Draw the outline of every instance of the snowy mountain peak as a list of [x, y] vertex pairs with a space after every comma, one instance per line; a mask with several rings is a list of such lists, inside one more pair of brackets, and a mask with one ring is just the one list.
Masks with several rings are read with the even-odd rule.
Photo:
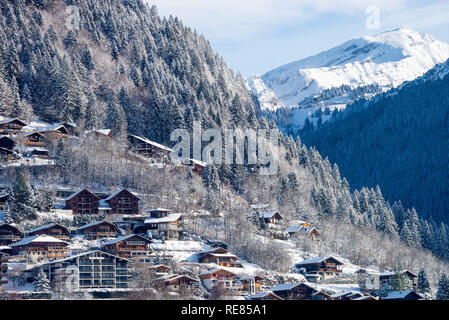
[[[281, 107], [288, 108], [299, 107], [296, 125], [301, 126], [305, 118], [309, 116], [318, 108], [328, 107], [332, 109], [336, 107], [340, 108], [368, 91], [372, 94], [390, 89], [398, 86], [404, 82], [413, 80], [425, 73], [436, 65], [449, 59], [449, 45], [438, 41], [430, 35], [414, 31], [405, 27], [401, 27], [372, 36], [367, 36], [347, 41], [341, 45], [318, 54], [280, 67], [260, 76], [254, 76], [248, 80], [248, 85], [254, 93], [258, 96], [262, 110], [269, 110], [273, 111]], [[370, 90], [363, 90], [369, 86]]]

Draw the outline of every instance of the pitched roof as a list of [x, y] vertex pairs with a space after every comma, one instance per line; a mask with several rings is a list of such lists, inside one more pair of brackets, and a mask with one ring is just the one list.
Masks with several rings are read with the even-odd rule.
[[[381, 277], [388, 276], [392, 276], [396, 274], [397, 272], [398, 271], [391, 270], [389, 271], [387, 271], [380, 274]], [[417, 277], [417, 275], [412, 272], [408, 270], [401, 270], [400, 272], [401, 274], [406, 273], [410, 274], [413, 277]]]
[[275, 210], [271, 210], [273, 211], [261, 212], [260, 214], [262, 217], [266, 219], [271, 218], [277, 214], [280, 216], [280, 214]]
[[234, 276], [238, 275], [230, 271], [224, 269], [218, 268], [220, 269], [212, 269], [206, 272], [204, 272], [198, 275], [201, 276], [207, 275], [215, 273], [222, 271], [232, 274]]
[[163, 208], [155, 208], [147, 211], [148, 213], [157, 212], [170, 212], [171, 210]]
[[133, 237], [138, 237], [149, 242], [151, 242], [152, 241], [139, 235], [134, 234], [130, 234], [130, 235], [123, 236], [117, 237], [117, 238], [104, 243], [103, 246], [109, 245], [111, 244], [115, 244], [122, 241], [129, 239]]
[[146, 138], [130, 134], [129, 136], [139, 140], [147, 144], [153, 145], [154, 146], [160, 149], [165, 150], [170, 152], [174, 152], [174, 150], [168, 147], [150, 140]]
[[295, 282], [297, 283], [293, 283], [279, 284], [270, 288], [270, 291], [274, 291], [272, 292], [279, 291], [283, 291], [290, 290], [299, 286], [303, 285], [308, 287], [314, 290], [316, 290], [316, 289], [309, 285], [303, 282]]
[[336, 258], [332, 256], [325, 256], [321, 257], [318, 257], [304, 260], [296, 265], [302, 265], [315, 264], [320, 263], [326, 260], [331, 258], [335, 260], [341, 264], [343, 264], [343, 262], [342, 262]]
[[278, 298], [278, 299], [283, 300], [283, 299], [275, 294], [276, 293], [270, 292], [261, 291], [257, 293], [246, 297], [250, 300], [254, 299], [263, 298], [267, 296], [272, 295]]
[[174, 213], [172, 214], [168, 214], [166, 217], [158, 218], [149, 217], [144, 220], [144, 223], [147, 224], [161, 224], [170, 223], [179, 220], [182, 216], [182, 214], [178, 213]]
[[27, 232], [29, 233], [29, 234], [37, 232], [43, 230], [53, 227], [61, 227], [67, 230], [68, 232], [68, 228], [65, 227], [59, 224], [55, 223], [50, 223], [31, 230]]
[[5, 124], [15, 121], [21, 122], [25, 127], [26, 123], [25, 122], [17, 118], [5, 118], [1, 117], [4, 118], [0, 120], [0, 124]]
[[303, 228], [305, 227], [301, 225], [296, 226], [295, 224], [295, 226], [291, 226], [286, 229], [285, 232], [290, 233], [295, 233], [299, 231]]
[[103, 200], [108, 201], [110, 200], [122, 192], [125, 191], [131, 194], [137, 198], [139, 197], [136, 196], [131, 192], [125, 188], [123, 188], [115, 192]]
[[408, 290], [404, 291], [396, 291], [390, 292], [385, 298], [384, 296], [384, 300], [397, 299], [402, 299], [409, 295], [409, 294], [413, 294], [418, 296], [422, 299], [423, 298], [420, 294], [413, 290]]
[[84, 191], [86, 191], [93, 195], [97, 198], [100, 198], [92, 192], [86, 188], [82, 188], [84, 189], [81, 189], [71, 195], [67, 198], [64, 200], [66, 201], [70, 200], [79, 194]]
[[117, 229], [117, 227], [112, 223], [108, 221], [104, 220], [100, 221], [97, 221], [89, 223], [78, 228], [78, 230], [82, 230], [93, 226], [99, 225], [103, 223], [106, 223], [113, 226]]
[[58, 239], [51, 236], [43, 235], [35, 235], [30, 237], [29, 237], [10, 245], [12, 247], [27, 245], [31, 243], [36, 243], [34, 242], [41, 243], [62, 243], [67, 244], [67, 242]]
[[68, 133], [68, 131], [66, 127], [64, 125], [60, 124], [55, 124], [45, 127], [42, 128], [37, 131], [42, 132], [53, 132], [62, 129]]

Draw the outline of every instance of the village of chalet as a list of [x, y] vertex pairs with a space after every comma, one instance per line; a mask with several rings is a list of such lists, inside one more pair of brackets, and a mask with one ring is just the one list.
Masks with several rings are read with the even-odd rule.
[[[18, 299], [50, 299], [67, 290], [78, 294], [89, 294], [91, 298], [126, 297], [142, 290], [135, 279], [137, 268], [144, 275], [153, 289], [166, 292], [168, 298], [211, 299], [218, 296], [225, 299], [256, 300], [418, 300], [429, 298], [417, 292], [417, 274], [408, 270], [365, 268], [354, 265], [347, 258], [336, 256], [320, 256], [293, 250], [295, 264], [291, 266], [291, 273], [274, 274], [239, 258], [238, 253], [229, 251], [226, 243], [196, 236], [183, 229], [184, 213], [173, 211], [169, 208], [151, 208], [141, 200], [139, 194], [127, 189], [111, 190], [106, 192], [81, 186], [76, 190], [64, 188], [56, 191], [57, 204], [51, 209], [54, 214], [62, 214], [67, 217], [98, 216], [98, 220], [90, 222], [76, 228], [67, 227], [59, 223], [48, 223], [25, 231], [14, 222], [0, 221], [0, 296]], [[62, 139], [80, 139], [88, 136], [98, 139], [112, 139], [110, 130], [102, 129], [80, 132], [74, 123], [45, 124], [40, 122], [27, 123], [19, 119], [0, 118], [0, 166], [35, 166], [52, 164], [50, 148]], [[297, 221], [289, 226], [285, 224], [281, 212], [262, 205], [254, 205], [252, 215], [269, 231], [283, 236], [272, 240], [292, 247], [292, 240], [299, 241], [306, 239], [312, 243], [321, 241], [322, 233], [307, 221]], [[128, 141], [131, 150], [140, 156], [152, 159], [162, 159], [169, 156], [171, 149], [142, 137], [129, 134]], [[190, 158], [188, 164], [192, 172], [201, 175], [206, 167], [206, 163]], [[399, 274], [405, 283], [403, 291], [391, 291], [393, 283]], [[9, 195], [0, 187], [0, 212], [5, 209]], [[377, 296], [371, 285], [377, 283], [389, 293], [381, 297]]]

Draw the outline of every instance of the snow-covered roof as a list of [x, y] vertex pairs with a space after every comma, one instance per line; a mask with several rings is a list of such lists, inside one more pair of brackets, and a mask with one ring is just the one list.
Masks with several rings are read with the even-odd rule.
[[170, 268], [169, 266], [162, 264], [159, 264], [151, 266], [150, 265], [149, 269], [155, 269], [161, 267]]
[[408, 290], [404, 291], [396, 291], [390, 292], [385, 298], [384, 296], [384, 300], [397, 299], [402, 299], [404, 298], [411, 293], [413, 293], [423, 298], [421, 295], [413, 290]]
[[94, 226], [104, 223], [108, 223], [108, 224], [112, 225], [116, 226], [115, 225], [105, 220], [101, 220], [103, 221], [97, 221], [89, 223], [78, 228], [78, 230], [81, 230]]
[[18, 121], [25, 125], [27, 124], [23, 121], [17, 118], [11, 118], [1, 117], [0, 120], [0, 124], [4, 124], [14, 121]]
[[291, 226], [286, 229], [285, 232], [290, 233], [295, 233], [299, 231], [303, 228], [305, 227], [301, 225], [299, 226]]
[[174, 213], [172, 214], [168, 214], [166, 217], [158, 218], [149, 217], [145, 219], [144, 223], [147, 224], [164, 224], [173, 222], [179, 220], [182, 216], [182, 214], [178, 213]]
[[171, 210], [163, 208], [155, 208], [147, 211], [148, 213], [157, 212], [170, 212]]
[[197, 281], [198, 280], [194, 279], [191, 277], [187, 275], [173, 275], [170, 277], [165, 279], [165, 283], [167, 281], [171, 281], [181, 278], [187, 278], [193, 281]]
[[109, 136], [111, 132], [111, 129], [97, 129], [92, 131], [94, 131], [94, 132], [107, 136]]
[[111, 200], [113, 198], [117, 195], [124, 191], [126, 191], [130, 193], [135, 196], [133, 193], [128, 190], [124, 188], [123, 188], [119, 190], [118, 190], [109, 196], [105, 199], [103, 200], [107, 201]]
[[50, 228], [55, 227], [61, 227], [68, 230], [67, 228], [59, 224], [55, 223], [51, 223], [39, 227], [32, 230], [28, 231], [29, 234], [33, 233]]
[[147, 144], [153, 145], [154, 146], [160, 149], [165, 150], [171, 152], [173, 152], [173, 149], [170, 148], [163, 145], [150, 140], [146, 138], [134, 135], [129, 135], [132, 137], [142, 141], [143, 142]]
[[263, 212], [259, 213], [261, 214], [259, 215], [266, 219], [267, 219], [271, 218], [277, 214], [279, 214], [278, 211], [274, 210], [271, 211]]
[[340, 260], [332, 256], [325, 256], [321, 257], [318, 257], [304, 260], [296, 265], [302, 265], [313, 264], [320, 263], [326, 260], [331, 258], [342, 264], [344, 263], [340, 261]]
[[42, 132], [52, 132], [63, 128], [64, 129], [67, 131], [68, 131], [66, 127], [64, 125], [60, 124], [52, 124], [52, 125], [38, 129], [40, 130], [37, 131]]
[[269, 290], [274, 292], [277, 291], [281, 291], [290, 290], [300, 285], [304, 285], [308, 286], [312, 288], [311, 286], [306, 284], [307, 283], [299, 282], [295, 282], [297, 283], [291, 283], [281, 284], [271, 287], [273, 288], [269, 288], [271, 289]]
[[269, 292], [261, 291], [257, 293], [246, 297], [250, 300], [254, 299], [263, 298], [271, 294], [272, 295], [276, 296], [277, 298], [278, 296], [272, 292]]
[[207, 166], [207, 163], [196, 159], [191, 158], [187, 159], [192, 162], [194, 164], [196, 164], [204, 167]]
[[95, 194], [86, 188], [83, 188], [79, 190], [71, 195], [67, 198], [64, 200], [67, 201], [73, 198], [79, 194], [83, 191], [85, 190], [92, 194], [96, 197], [98, 198]]
[[31, 243], [62, 243], [67, 244], [67, 242], [61, 240], [53, 237], [52, 236], [42, 235], [35, 235], [30, 237], [29, 237], [10, 245], [12, 247], [27, 245]]
[[212, 269], [206, 272], [204, 272], [200, 274], [199, 275], [199, 276], [212, 274], [215, 273], [222, 271], [232, 274], [235, 276], [236, 276], [236, 274], [230, 271], [223, 269], [220, 268], [216, 269]]
[[[391, 276], [395, 275], [397, 271], [391, 270], [389, 271], [387, 271], [379, 274], [381, 275], [378, 276], [382, 277], [387, 276]], [[417, 275], [412, 272], [408, 270], [401, 270], [400, 272], [401, 274], [408, 273], [412, 275], [413, 277], [417, 277]]]
[[150, 240], [139, 235], [134, 234], [130, 234], [130, 235], [123, 236], [117, 237], [117, 238], [104, 243], [103, 246], [109, 245], [111, 244], [115, 244], [122, 241], [129, 239], [133, 237], [138, 237], [144, 240], [149, 241], [151, 241]]

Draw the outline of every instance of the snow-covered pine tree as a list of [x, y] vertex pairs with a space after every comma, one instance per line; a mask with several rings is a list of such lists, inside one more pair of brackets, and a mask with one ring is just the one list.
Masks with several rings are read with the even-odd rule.
[[431, 294], [431, 288], [428, 280], [427, 275], [424, 269], [421, 269], [418, 274], [417, 287], [417, 291], [422, 294], [424, 295], [428, 295]]
[[47, 277], [42, 268], [40, 268], [35, 278], [34, 283], [34, 287], [36, 292], [42, 292], [47, 293], [51, 292], [50, 282]]
[[443, 273], [440, 277], [438, 284], [438, 289], [436, 293], [435, 299], [438, 300], [449, 300], [449, 283], [447, 277], [445, 273]]
[[13, 209], [19, 220], [27, 218], [32, 215], [36, 212], [35, 205], [35, 200], [34, 196], [33, 191], [29, 183], [21, 172], [19, 172], [16, 177], [16, 182], [12, 189], [13, 197], [12, 195], [13, 203]]

